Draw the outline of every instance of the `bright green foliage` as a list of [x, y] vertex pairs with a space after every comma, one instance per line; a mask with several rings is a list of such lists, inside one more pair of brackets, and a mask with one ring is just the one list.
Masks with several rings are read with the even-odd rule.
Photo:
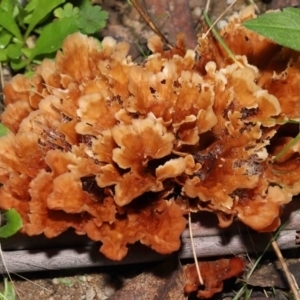
[[[87, 34], [93, 34], [105, 26], [108, 15], [105, 11], [102, 11], [100, 6], [92, 6], [89, 0], [79, 0], [79, 7], [74, 7], [71, 3], [65, 2], [68, 0], [29, 0], [25, 7], [22, 7], [18, 0], [0, 0], [0, 63], [9, 63], [14, 70], [18, 70], [25, 68], [30, 72], [30, 65], [33, 61], [37, 62], [41, 61], [44, 57], [53, 57], [54, 53], [61, 47], [63, 41], [68, 35], [78, 31]], [[27, 44], [29, 39], [33, 35], [36, 42], [33, 48], [29, 48]]]
[[272, 40], [281, 45], [295, 50], [300, 51], [300, 9], [290, 7], [282, 10], [284, 11], [273, 12], [264, 14], [255, 19], [252, 19], [244, 22], [243, 25], [247, 28], [256, 32]]
[[78, 7], [72, 7], [74, 6], [70, 3], [66, 3], [63, 8], [58, 8], [54, 11], [54, 15], [58, 18], [76, 18], [78, 17], [79, 9]]
[[31, 32], [35, 27], [38, 24], [55, 8], [59, 5], [65, 2], [65, 0], [50, 0], [52, 1], [46, 0], [38, 0], [40, 1], [36, 2], [37, 6], [35, 7], [29, 20], [28, 28], [27, 29], [25, 35], [25, 39], [28, 37]]
[[7, 238], [15, 234], [18, 230], [22, 228], [22, 219], [18, 212], [14, 209], [8, 209], [4, 214], [4, 215], [6, 219], [6, 223], [4, 226], [0, 227], [0, 238]]
[[102, 11], [100, 6], [86, 6], [80, 11], [78, 21], [77, 19], [77, 24], [81, 31], [82, 32], [86, 34], [92, 34], [96, 32], [98, 28], [102, 28], [105, 27], [106, 21], [108, 17], [108, 15], [106, 11]]
[[12, 284], [6, 279], [8, 278], [4, 278], [4, 289], [0, 294], [0, 300], [15, 300], [16, 298], [16, 294]]
[[0, 124], [0, 137], [4, 136], [5, 135], [9, 132], [8, 128], [1, 123]]
[[[56, 21], [46, 26], [38, 39], [31, 55], [30, 56], [32, 59], [37, 56], [43, 54], [52, 53], [57, 51], [61, 47], [62, 43], [66, 36], [75, 32], [78, 31], [75, 20], [71, 18], [64, 18]], [[61, 34], [52, 34], [55, 32], [59, 32]]]

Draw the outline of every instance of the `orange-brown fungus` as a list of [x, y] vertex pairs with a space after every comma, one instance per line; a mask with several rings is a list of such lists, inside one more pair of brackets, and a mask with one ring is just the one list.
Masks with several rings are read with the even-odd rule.
[[188, 207], [193, 211], [206, 210], [217, 214], [221, 227], [229, 226], [235, 216], [257, 231], [273, 231], [279, 226], [281, 206], [291, 201], [292, 197], [300, 192], [299, 168], [300, 143], [296, 144], [277, 160], [273, 159], [297, 134], [298, 127], [286, 121], [299, 118], [299, 96], [300, 64], [299, 53], [279, 46], [242, 27], [241, 21], [254, 16], [253, 11], [247, 10], [239, 16], [235, 16], [221, 34], [244, 67], [232, 62], [212, 37], [199, 37], [199, 45], [195, 51], [184, 49], [182, 35], [178, 39], [178, 47], [165, 52], [157, 36], [148, 42], [153, 52], [142, 65], [135, 64], [128, 55], [129, 45], [107, 37], [103, 40], [101, 49], [95, 40], [78, 33], [68, 36], [54, 61], [44, 60], [31, 79], [18, 74], [4, 88], [6, 107], [1, 121], [12, 131], [0, 140], [0, 205], [2, 209], [16, 208], [22, 216], [24, 225], [21, 231], [30, 235], [44, 234], [51, 239], [71, 227], [79, 234], [86, 234], [92, 239], [103, 243], [100, 251], [113, 260], [123, 259], [127, 252], [127, 245], [139, 241], [164, 254], [179, 250], [180, 236], [186, 225], [184, 215]]
[[223, 287], [223, 281], [232, 277], [238, 276], [243, 270], [245, 263], [240, 257], [236, 257], [229, 259], [222, 259], [215, 261], [210, 261], [198, 262], [199, 269], [202, 277], [204, 286], [201, 286], [199, 280], [195, 264], [186, 265], [184, 268], [184, 272], [186, 277], [186, 285], [184, 289], [185, 293], [189, 294], [197, 290], [197, 298], [203, 299], [207, 299], [211, 298], [214, 294], [222, 291]]

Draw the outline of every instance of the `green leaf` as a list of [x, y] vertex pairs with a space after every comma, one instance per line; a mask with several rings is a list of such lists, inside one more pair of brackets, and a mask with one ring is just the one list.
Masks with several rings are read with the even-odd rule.
[[61, 46], [63, 41], [68, 35], [78, 31], [78, 28], [74, 19], [72, 18], [63, 18], [51, 23], [45, 27], [37, 41], [32, 53], [30, 60], [39, 55], [42, 54], [52, 53], [58, 50]]
[[28, 2], [24, 9], [26, 10], [24, 11], [31, 12], [35, 9], [35, 7], [39, 6], [38, 5], [38, 2], [41, 0], [30, 0], [32, 1], [28, 1]]
[[0, 297], [1, 300], [15, 300], [16, 298], [16, 294], [13, 285], [6, 279], [8, 278], [4, 278], [4, 290], [1, 292]]
[[91, 6], [91, 1], [89, 0], [81, 0], [78, 6], [78, 3], [77, 5], [79, 8], [81, 10], [88, 6]]
[[106, 11], [102, 11], [100, 6], [85, 6], [79, 13], [79, 17], [77, 21], [77, 24], [80, 29], [82, 33], [88, 34], [92, 34], [96, 32], [98, 30], [104, 27], [105, 27], [107, 18], [108, 18], [108, 14]]
[[0, 62], [7, 62], [7, 57], [5, 49], [1, 49], [0, 47]]
[[79, 9], [76, 7], [72, 7], [74, 6], [70, 3], [66, 3], [63, 8], [57, 8], [54, 12], [54, 16], [56, 16], [58, 18], [68, 18], [73, 17], [77, 18], [78, 17]]
[[32, 48], [23, 48], [21, 49], [23, 54], [27, 57], [29, 57], [27, 58], [31, 57], [32, 54], [34, 49]]
[[0, 124], [0, 137], [5, 136], [9, 131], [9, 130], [6, 126], [1, 123]]
[[[52, 12], [54, 8], [61, 4], [65, 2], [65, 0], [50, 0], [52, 1], [46, 0], [40, 0], [36, 2], [36, 6], [34, 10], [27, 29], [25, 35], [25, 39], [26, 39], [37, 24], [45, 17], [51, 12]], [[53, 34], [55, 33], [54, 31]]]
[[0, 7], [0, 26], [1, 26], [14, 35], [17, 39], [21, 41], [22, 40], [22, 36], [18, 26], [13, 18], [13, 17]]
[[259, 18], [249, 20], [244, 22], [243, 25], [247, 28], [256, 32], [272, 40], [281, 45], [295, 50], [300, 51], [300, 10], [296, 8], [287, 8], [282, 11], [267, 13], [258, 17]]
[[12, 15], [13, 13], [14, 7], [17, 3], [17, 0], [3, 0], [1, 1], [0, 1], [1, 3], [0, 7], [9, 14]]
[[15, 234], [18, 230], [22, 228], [22, 219], [18, 212], [14, 209], [10, 209], [5, 212], [4, 215], [6, 219], [6, 223], [4, 226], [0, 227], [0, 237], [3, 238], [7, 238]]
[[22, 69], [25, 68], [28, 62], [24, 60], [21, 57], [20, 59], [16, 59], [10, 60], [10, 65], [13, 70], [17, 71]]
[[3, 29], [0, 33], [0, 49], [4, 49], [8, 44], [10, 41], [12, 37], [12, 36], [8, 31]]
[[20, 5], [18, 8], [18, 13], [16, 19], [17, 22], [22, 29], [25, 30], [25, 24], [27, 24], [29, 23], [26, 23], [26, 19], [31, 17], [31, 13], [29, 16], [28, 13], [28, 12], [24, 10]]
[[6, 49], [6, 53], [9, 58], [14, 59], [18, 59], [20, 58], [22, 53], [21, 50], [21, 45], [19, 44], [9, 44], [7, 48]]

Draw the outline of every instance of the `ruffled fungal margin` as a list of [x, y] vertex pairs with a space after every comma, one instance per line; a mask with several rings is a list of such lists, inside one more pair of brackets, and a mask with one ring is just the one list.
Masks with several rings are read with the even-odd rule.
[[[127, 254], [127, 245], [138, 241], [165, 255], [180, 248], [180, 236], [186, 225], [185, 213], [189, 209], [196, 212], [200, 210], [210, 211], [218, 215], [220, 226], [229, 226], [235, 216], [257, 231], [273, 231], [279, 226], [281, 206], [291, 201], [292, 197], [300, 192], [299, 169], [300, 145], [296, 144], [278, 160], [273, 159], [296, 134], [295, 128], [286, 121], [298, 118], [299, 53], [292, 52], [243, 29], [239, 23], [248, 16], [245, 12], [240, 16], [236, 16], [221, 33], [245, 68], [240, 67], [230, 61], [211, 37], [199, 39], [199, 46], [196, 51], [184, 49], [183, 39], [179, 36], [178, 47], [164, 52], [161, 42], [155, 37], [148, 43], [153, 52], [141, 66], [134, 63], [128, 55], [128, 43], [119, 43], [108, 37], [104, 39], [101, 49], [95, 40], [78, 33], [68, 36], [54, 61], [45, 60], [30, 79], [19, 74], [4, 87], [6, 109], [2, 115], [2, 121], [12, 132], [0, 139], [0, 207], [4, 209], [15, 208], [21, 213], [24, 225], [21, 231], [30, 235], [44, 234], [51, 239], [71, 227], [79, 234], [86, 234], [93, 240], [103, 242], [100, 251], [112, 260], [120, 260]], [[248, 40], [259, 47], [259, 52], [237, 45], [245, 41], [245, 33]], [[260, 53], [268, 57], [268, 61], [261, 63]], [[281, 65], [273, 69], [279, 59]]]
[[204, 299], [209, 299], [215, 294], [222, 291], [223, 287], [223, 281], [232, 277], [239, 276], [237, 275], [241, 274], [246, 264], [244, 260], [238, 257], [236, 257], [229, 259], [222, 259], [215, 261], [208, 261], [198, 262], [198, 266], [204, 281], [202, 286], [201, 286], [197, 272], [196, 265], [194, 264], [189, 264], [183, 267], [186, 278], [186, 284], [184, 288], [185, 293], [189, 294], [197, 290], [197, 298]]

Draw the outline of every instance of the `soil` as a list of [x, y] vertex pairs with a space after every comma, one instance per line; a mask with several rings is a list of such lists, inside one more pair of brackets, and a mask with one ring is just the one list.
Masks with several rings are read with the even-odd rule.
[[[143, 273], [154, 265], [140, 264], [127, 266], [112, 266], [108, 267], [70, 270], [62, 270], [40, 273], [20, 274], [23, 278], [11, 273], [20, 299], [27, 300], [102, 300], [112, 298], [115, 292], [123, 287], [138, 275]], [[170, 42], [174, 43], [177, 33], [183, 30], [188, 38], [187, 44], [192, 47], [196, 41], [196, 33], [201, 30], [201, 22], [200, 15], [205, 6], [206, 0], [167, 0], [163, 1], [149, 0], [143, 0], [143, 7], [147, 9], [152, 20], [157, 20], [159, 26]], [[105, 29], [100, 32], [100, 38], [104, 36], [111, 36], [120, 41], [128, 41], [131, 45], [130, 53], [134, 61], [141, 62], [148, 53], [147, 46], [147, 40], [153, 32], [129, 2], [122, 0], [93, 1], [109, 13], [109, 20]], [[232, 1], [218, 0], [211, 0], [209, 14], [213, 21], [227, 8]], [[269, 299], [277, 297], [276, 299], [288, 299], [285, 290], [289, 288], [283, 284], [277, 289], [273, 282], [265, 286], [265, 290], [269, 295]], [[234, 295], [234, 289], [238, 289], [241, 284], [237, 285], [231, 280], [225, 284], [225, 288], [223, 294], [216, 295], [214, 299], [232, 299]], [[267, 1], [270, 3], [258, 1], [257, 5], [260, 12], [264, 12], [270, 7], [275, 8], [283, 2], [287, 5], [300, 5], [294, 1]], [[224, 15], [217, 25], [224, 24], [228, 16], [235, 12], [239, 12], [250, 1], [238, 0], [236, 4]], [[255, 291], [249, 299], [267, 299], [262, 284]], [[299, 267], [299, 254], [292, 252], [284, 255], [295, 257]], [[272, 254], [264, 263], [265, 267], [275, 259]], [[128, 297], [115, 299], [146, 299], [144, 294], [137, 298]], [[153, 295], [147, 295], [148, 299], [160, 299]], [[264, 278], [268, 278], [275, 273], [266, 273]], [[161, 299], [181, 299], [169, 296]], [[182, 299], [188, 299], [184, 296], [182, 290]], [[136, 289], [141, 289], [137, 282]], [[0, 290], [4, 286], [0, 284]]]

